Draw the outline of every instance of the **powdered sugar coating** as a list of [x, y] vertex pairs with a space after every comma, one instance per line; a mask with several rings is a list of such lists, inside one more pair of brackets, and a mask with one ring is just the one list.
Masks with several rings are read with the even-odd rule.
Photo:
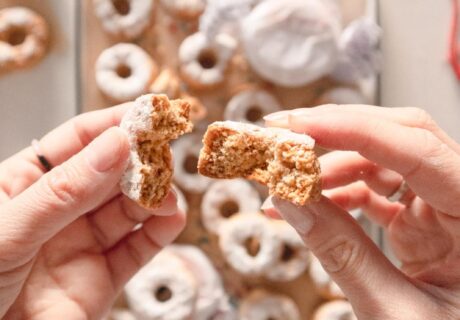
[[287, 296], [271, 293], [261, 290], [256, 290], [243, 300], [240, 307], [239, 320], [269, 319], [298, 320], [301, 320], [300, 312], [292, 299]]

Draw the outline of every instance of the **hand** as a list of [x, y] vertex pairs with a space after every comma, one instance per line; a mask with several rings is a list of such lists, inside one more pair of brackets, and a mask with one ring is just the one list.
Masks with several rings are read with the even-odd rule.
[[[289, 128], [294, 131], [311, 135], [319, 145], [327, 149], [337, 150], [320, 157], [324, 192], [320, 201], [303, 207], [297, 207], [285, 201], [273, 198], [273, 205], [265, 204], [267, 214], [272, 216], [278, 214], [291, 223], [349, 299], [359, 319], [460, 319], [460, 146], [445, 134], [424, 111], [414, 108], [395, 108], [391, 109], [369, 106], [347, 106], [327, 105], [310, 109], [300, 109], [272, 114], [266, 117], [266, 125]], [[401, 271], [393, 266], [345, 210], [361, 207], [370, 218], [385, 229], [395, 254], [402, 262]], [[399, 188], [404, 178], [413, 192], [413, 196], [404, 199], [404, 203], [391, 203], [385, 198]]]
[[[54, 130], [40, 141], [40, 149], [55, 168], [45, 174], [32, 149], [28, 148], [0, 164], [0, 318], [5, 319], [100, 319], [109, 309], [115, 298], [129, 278], [164, 246], [172, 241], [182, 229], [185, 223], [185, 215], [177, 210], [175, 195], [170, 193], [160, 208], [153, 210], [143, 209], [120, 193], [118, 183], [125, 166], [129, 151], [127, 136], [117, 125], [130, 104], [125, 104], [117, 107], [80, 115]], [[136, 231], [132, 230], [140, 222], [143, 226]]]

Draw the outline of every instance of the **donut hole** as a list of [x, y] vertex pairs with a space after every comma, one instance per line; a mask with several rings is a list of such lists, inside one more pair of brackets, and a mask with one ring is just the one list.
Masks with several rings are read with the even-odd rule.
[[20, 27], [13, 27], [15, 28], [11, 28], [7, 34], [7, 40], [6, 38], [7, 43], [11, 45], [12, 46], [16, 46], [20, 45], [24, 43], [27, 36], [27, 33], [25, 29]]
[[261, 120], [263, 116], [263, 114], [262, 110], [259, 106], [255, 105], [251, 106], [250, 105], [246, 112], [245, 116], [248, 121], [252, 122], [256, 122]]
[[249, 237], [244, 241], [244, 245], [248, 254], [253, 257], [257, 256], [258, 252], [259, 253], [261, 246], [259, 239], [258, 239], [255, 237]]
[[221, 204], [221, 205], [219, 209], [220, 211], [221, 216], [225, 218], [228, 218], [239, 212], [239, 207], [238, 203], [232, 200], [228, 200]]
[[202, 68], [207, 69], [211, 69], [215, 67], [217, 63], [217, 56], [215, 52], [213, 50], [209, 49], [204, 49], [206, 50], [201, 51], [198, 57], [198, 62], [201, 66]]
[[117, 13], [123, 16], [128, 15], [131, 9], [129, 0], [112, 0], [112, 3]]
[[198, 161], [198, 157], [195, 155], [187, 155], [183, 164], [183, 167], [186, 173], [191, 174], [197, 174], [198, 170], [197, 171]]
[[155, 292], [155, 297], [158, 301], [163, 302], [165, 302], [171, 299], [173, 294], [172, 295], [172, 291], [166, 286], [160, 286]]
[[116, 71], [117, 75], [121, 78], [125, 79], [130, 77], [132, 73], [132, 71], [130, 67], [124, 64], [121, 64], [117, 66]]
[[280, 259], [284, 262], [288, 262], [292, 260], [295, 256], [296, 254], [296, 250], [292, 247], [284, 243]]

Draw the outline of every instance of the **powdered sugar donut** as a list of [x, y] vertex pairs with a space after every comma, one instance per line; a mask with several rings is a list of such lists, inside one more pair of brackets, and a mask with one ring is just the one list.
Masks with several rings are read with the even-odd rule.
[[219, 245], [228, 263], [236, 270], [245, 275], [260, 275], [273, 266], [282, 249], [273, 228], [271, 228], [269, 220], [260, 214], [255, 213], [253, 214], [238, 214], [233, 216], [224, 223], [220, 229]]
[[186, 19], [192, 19], [196, 18], [202, 14], [205, 9], [207, 0], [161, 0], [161, 3], [168, 11], [177, 16]]
[[38, 61], [45, 55], [49, 40], [49, 32], [47, 23], [42, 17], [30, 9], [23, 7], [8, 7], [0, 10], [0, 71], [4, 71], [9, 69], [20, 68], [30, 65]]
[[269, 319], [296, 320], [300, 320], [301, 318], [298, 308], [292, 299], [283, 295], [271, 293], [261, 290], [255, 290], [247, 297], [242, 302], [239, 311], [239, 319], [242, 320]]
[[248, 182], [243, 179], [235, 179], [231, 180], [223, 180], [213, 183], [206, 192], [203, 198], [201, 206], [202, 220], [205, 227], [208, 231], [218, 234], [221, 226], [230, 216], [236, 213], [247, 214], [255, 213], [260, 211], [261, 201], [257, 192]]
[[154, 0], [93, 0], [93, 2], [95, 13], [101, 22], [103, 28], [107, 33], [125, 40], [132, 40], [140, 36], [147, 28], [151, 24], [153, 15], [154, 4]]
[[229, 120], [241, 122], [246, 122], [261, 125], [263, 124], [263, 116], [280, 110], [281, 108], [276, 98], [267, 92], [262, 90], [245, 90], [233, 96], [227, 105], [224, 114], [225, 120]]
[[345, 297], [342, 291], [338, 286], [331, 278], [327, 272], [326, 272], [317, 258], [313, 255], [311, 255], [310, 260], [311, 260], [309, 270], [309, 274], [317, 290], [320, 295], [327, 299], [341, 299], [345, 298]]
[[187, 319], [192, 315], [196, 299], [198, 295], [198, 286], [194, 276], [181, 259], [164, 249], [150, 262], [139, 271], [128, 283], [125, 288], [126, 298], [131, 309], [140, 319], [163, 320], [178, 320]]
[[340, 23], [335, 13], [327, 4], [320, 0], [291, 0], [287, 1], [271, 0], [266, 0], [257, 5], [254, 9], [241, 23], [241, 38], [245, 54], [252, 68], [263, 78], [281, 86], [294, 87], [305, 85], [330, 73], [336, 64], [338, 50], [337, 43], [340, 31]]
[[212, 182], [210, 178], [200, 175], [197, 170], [198, 157], [201, 146], [201, 138], [199, 135], [189, 134], [174, 142], [172, 146], [174, 157], [174, 164], [175, 176], [174, 174], [175, 183], [188, 192], [197, 193], [204, 192]]
[[179, 97], [180, 93], [180, 84], [178, 76], [169, 68], [164, 68], [155, 79], [151, 85], [149, 89], [150, 92], [156, 94], [163, 94], [167, 95], [171, 99], [175, 99]]
[[144, 50], [137, 45], [126, 43], [121, 43], [104, 50], [97, 59], [95, 68], [96, 76], [96, 81], [99, 88], [107, 97], [117, 102], [123, 102], [135, 99], [135, 98], [148, 91], [148, 88], [156, 74], [158, 69], [156, 64]]
[[338, 87], [326, 91], [315, 103], [316, 105], [327, 104], [365, 104], [369, 102], [367, 98], [358, 90], [354, 88], [342, 87]]
[[321, 305], [314, 313], [313, 320], [358, 320], [354, 313], [351, 305], [348, 301], [340, 300], [333, 301], [327, 302]]
[[225, 77], [225, 72], [236, 47], [236, 43], [235, 39], [225, 34], [218, 34], [212, 42], [202, 33], [197, 32], [184, 39], [180, 46], [179, 51], [180, 70], [183, 78], [189, 85], [197, 89], [202, 89], [215, 86], [223, 82]]
[[272, 225], [275, 230], [277, 237], [282, 244], [282, 250], [275, 264], [270, 267], [265, 274], [268, 279], [275, 281], [290, 281], [300, 276], [307, 268], [310, 261], [310, 255], [309, 251], [305, 246], [301, 238], [289, 224], [284, 221], [278, 220], [272, 220]]

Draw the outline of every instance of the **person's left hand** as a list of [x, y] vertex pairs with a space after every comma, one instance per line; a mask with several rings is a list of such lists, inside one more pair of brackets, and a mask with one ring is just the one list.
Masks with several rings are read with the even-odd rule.
[[[185, 225], [185, 215], [177, 210], [175, 194], [169, 194], [161, 207], [152, 211], [142, 208], [119, 192], [118, 183], [125, 166], [129, 148], [126, 134], [118, 128], [110, 128], [118, 125], [129, 104], [125, 104], [117, 107], [80, 115], [46, 135], [40, 142], [40, 149], [55, 168], [46, 174], [31, 147], [27, 148], [0, 164], [0, 319], [101, 319], [108, 310], [123, 286], [136, 271], [176, 237]], [[134, 230], [139, 223], [143, 223], [139, 229]]]

